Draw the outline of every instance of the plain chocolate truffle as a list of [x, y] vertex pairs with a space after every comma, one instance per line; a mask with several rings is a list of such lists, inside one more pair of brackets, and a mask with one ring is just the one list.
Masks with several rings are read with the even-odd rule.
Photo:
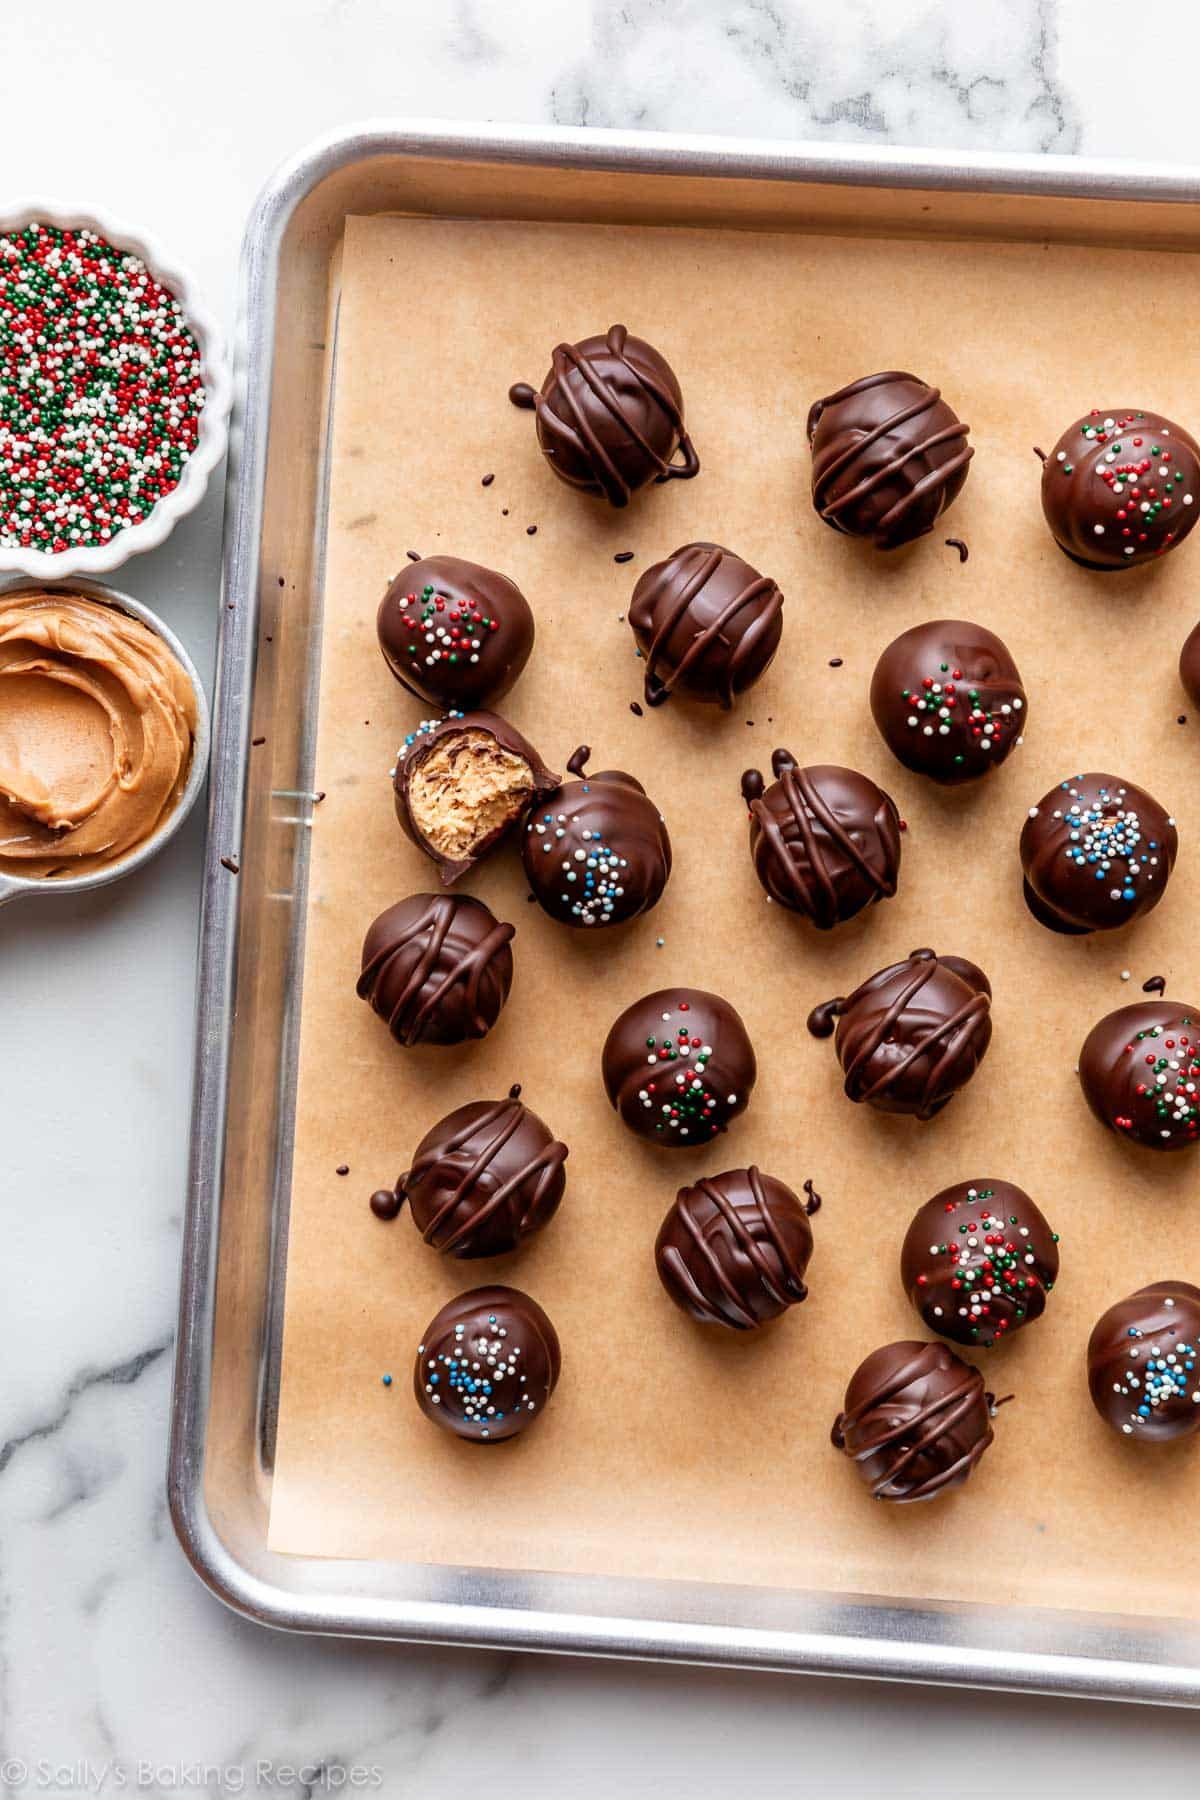
[[906, 1503], [928, 1500], [966, 1481], [993, 1440], [993, 1402], [980, 1372], [943, 1345], [905, 1340], [876, 1349], [856, 1370], [845, 1393], [844, 1410], [833, 1424], [832, 1443], [856, 1461], [859, 1474], [877, 1500]]
[[1095, 1325], [1087, 1348], [1087, 1369], [1090, 1394], [1100, 1417], [1116, 1432], [1141, 1441], [1162, 1443], [1194, 1434], [1200, 1427], [1200, 1289], [1188, 1283], [1167, 1281], [1147, 1285], [1109, 1308]]
[[787, 1184], [753, 1166], [717, 1174], [681, 1188], [661, 1225], [655, 1247], [656, 1268], [663, 1286], [676, 1305], [697, 1321], [743, 1331], [756, 1328], [807, 1298], [804, 1276], [814, 1247], [809, 1215], [816, 1203], [806, 1206]]
[[408, 735], [397, 753], [393, 782], [396, 815], [407, 836], [435, 862], [444, 885], [451, 885], [498, 845], [518, 824], [528, 806], [558, 788], [561, 778], [549, 770], [532, 744], [497, 714], [481, 711], [424, 722]]
[[722, 997], [696, 988], [669, 988], [648, 994], [625, 1009], [611, 1028], [602, 1051], [602, 1074], [609, 1100], [632, 1131], [664, 1147], [689, 1147], [709, 1141], [745, 1110], [758, 1073], [754, 1050], [739, 1014]]
[[470, 1442], [496, 1443], [519, 1435], [540, 1417], [558, 1382], [562, 1354], [556, 1330], [539, 1304], [523, 1292], [506, 1286], [484, 1286], [463, 1293], [443, 1307], [429, 1324], [418, 1347], [414, 1370], [414, 1394], [423, 1413], [441, 1427]]
[[685, 545], [645, 571], [637, 581], [628, 611], [628, 620], [645, 665], [644, 692], [647, 705], [658, 706], [675, 694], [730, 710], [735, 699], [761, 678], [773, 659], [781, 638], [783, 597], [776, 583], [731, 551], [705, 541]]
[[699, 459], [685, 430], [682, 392], [675, 374], [661, 353], [618, 323], [602, 335], [556, 346], [539, 394], [522, 383], [509, 390], [513, 403], [535, 410], [538, 443], [554, 474], [576, 490], [607, 499], [614, 507], [625, 507], [636, 492], [652, 482], [694, 477], [699, 471]]
[[905, 767], [945, 785], [959, 785], [985, 776], [1002, 763], [1020, 740], [1027, 718], [1027, 704], [1021, 678], [1009, 650], [999, 637], [979, 625], [959, 620], [933, 620], [905, 631], [882, 652], [871, 680], [870, 703], [875, 722], [889, 749]]
[[1174, 1151], [1195, 1144], [1200, 1136], [1200, 1010], [1166, 997], [1122, 1007], [1106, 1015], [1090, 1031], [1080, 1051], [1078, 1067], [1083, 1095], [1095, 1116], [1116, 1134], [1155, 1151]]
[[868, 1103], [879, 1111], [912, 1115], [924, 1121], [939, 1113], [976, 1072], [991, 1040], [990, 985], [984, 973], [969, 960], [921, 949], [870, 977], [848, 997], [838, 997], [813, 1009], [807, 1027], [815, 1037], [829, 1037], [836, 1027], [835, 1049], [845, 1075], [844, 1090], [851, 1101]]
[[552, 918], [572, 927], [588, 928], [622, 924], [652, 909], [661, 897], [672, 866], [671, 844], [664, 820], [635, 777], [623, 771], [585, 772], [591, 750], [584, 744], [568, 760], [568, 771], [577, 778], [531, 807], [521, 840], [525, 872], [535, 899]]
[[896, 893], [901, 855], [901, 824], [895, 802], [866, 775], [833, 764], [800, 768], [789, 751], [777, 748], [771, 759], [775, 781], [767, 788], [759, 771], [749, 770], [742, 777], [741, 790], [750, 815], [750, 853], [758, 880], [773, 901], [808, 918], [818, 929], [827, 930], [856, 916], [863, 909]]
[[1135, 567], [1166, 553], [1186, 537], [1195, 524], [1200, 477], [1200, 447], [1188, 431], [1156, 414], [1132, 407], [1094, 409], [1067, 429], [1044, 462], [1041, 481], [1042, 506], [1049, 528], [1062, 551], [1085, 567], [1105, 571]]
[[393, 581], [379, 605], [376, 629], [382, 653], [396, 679], [414, 696], [447, 710], [467, 711], [504, 697], [522, 673], [534, 645], [534, 617], [523, 594], [509, 578], [483, 566], [450, 556], [432, 556], [406, 567]]
[[419, 1143], [410, 1168], [395, 1183], [393, 1217], [406, 1202], [425, 1243], [443, 1254], [468, 1259], [508, 1254], [553, 1218], [564, 1193], [567, 1146], [557, 1141], [542, 1120], [514, 1096], [495, 1102], [475, 1102], [459, 1107], [436, 1123]]
[[961, 490], [974, 449], [967, 443], [968, 430], [935, 388], [909, 373], [892, 371], [861, 378], [813, 404], [806, 425], [812, 453], [812, 494], [814, 509], [827, 524], [848, 535], [870, 539], [878, 549], [893, 549], [928, 533]]
[[906, 1233], [901, 1252], [901, 1282], [927, 1328], [965, 1346], [989, 1347], [1041, 1316], [1059, 1270], [1058, 1240], [1037, 1205], [1021, 1188], [1002, 1180], [981, 1178], [957, 1183], [940, 1191], [918, 1209]]
[[1152, 910], [1161, 901], [1177, 854], [1178, 842], [1174, 819], [1145, 791], [1115, 775], [1094, 772], [1075, 775], [1051, 790], [1027, 815], [1019, 843], [1026, 903], [1037, 921], [1068, 936], [1118, 928]]
[[508, 996], [514, 971], [510, 942], [515, 934], [512, 924], [499, 923], [485, 904], [466, 895], [414, 894], [388, 908], [375, 919], [365, 937], [357, 992], [387, 1024], [395, 1040], [406, 1046], [421, 1044], [444, 1046], [484, 1037], [496, 1022]]

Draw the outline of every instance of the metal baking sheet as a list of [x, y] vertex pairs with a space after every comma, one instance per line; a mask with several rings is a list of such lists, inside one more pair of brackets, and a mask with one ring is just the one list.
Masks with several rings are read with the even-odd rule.
[[[313, 755], [306, 725], [319, 645], [326, 425], [337, 318], [337, 254], [345, 216], [382, 211], [493, 218], [573, 220], [1063, 241], [1196, 249], [1199, 176], [1054, 159], [910, 157], [584, 132], [478, 132], [412, 126], [356, 133], [324, 142], [281, 173], [261, 199], [248, 232], [244, 277], [244, 400], [235, 431], [214, 748], [211, 833], [206, 875], [193, 1153], [186, 1234], [170, 1487], [175, 1526], [200, 1575], [233, 1606], [269, 1624], [316, 1631], [852, 1673], [1194, 1704], [1200, 1699], [1200, 1630], [1187, 1622], [671, 1582], [281, 1557], [266, 1550], [283, 1249], [286, 1241], [298, 980]], [[236, 878], [219, 859], [239, 860]]]

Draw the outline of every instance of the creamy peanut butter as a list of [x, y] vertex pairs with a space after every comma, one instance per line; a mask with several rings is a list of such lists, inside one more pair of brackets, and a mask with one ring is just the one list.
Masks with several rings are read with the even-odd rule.
[[115, 864], [153, 836], [178, 802], [187, 781], [197, 724], [197, 700], [190, 677], [166, 643], [143, 623], [112, 605], [70, 592], [43, 591], [0, 596], [0, 873], [27, 878], [74, 876]]

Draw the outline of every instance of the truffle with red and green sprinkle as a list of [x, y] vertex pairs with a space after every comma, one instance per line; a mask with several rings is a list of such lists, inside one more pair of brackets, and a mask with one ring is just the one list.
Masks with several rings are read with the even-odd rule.
[[611, 1028], [602, 1052], [602, 1074], [608, 1098], [627, 1126], [637, 1134], [669, 1149], [708, 1144], [746, 1109], [757, 1075], [756, 1056], [744, 1023], [734, 1008], [721, 997], [701, 989], [671, 988], [648, 994], [625, 1009]]
[[37, 221], [0, 235], [0, 548], [57, 553], [106, 545], [123, 530], [148, 518], [159, 501], [175, 490], [196, 447], [205, 396], [200, 351], [177, 298], [139, 258], [88, 229], [63, 229]]
[[416, 561], [395, 577], [379, 605], [376, 630], [382, 654], [396, 679], [416, 697], [449, 710], [468, 711], [503, 697], [514, 685], [527, 663], [536, 637], [533, 614], [523, 594], [511, 579], [489, 568], [449, 556], [433, 556]]
[[1136, 567], [1162, 556], [1179, 545], [1194, 527], [1200, 502], [1200, 445], [1187, 429], [1159, 415], [1136, 407], [1095, 408], [1068, 428], [1044, 461], [1041, 484], [1042, 507], [1050, 530], [1062, 551], [1084, 567], [1105, 572]]
[[938, 1192], [917, 1211], [906, 1233], [901, 1252], [901, 1284], [926, 1325], [941, 1336], [970, 1347], [990, 1347], [1041, 1316], [1059, 1272], [1058, 1237], [1030, 1196], [1011, 1182], [990, 1178], [959, 1182]]
[[1094, 1115], [1115, 1134], [1152, 1150], [1169, 1151], [1185, 1149], [1200, 1140], [1200, 1009], [1164, 997], [1120, 1008], [1101, 1019], [1090, 1031], [1080, 1053], [1078, 1069], [1083, 1094]]
[[939, 619], [910, 628], [890, 643], [878, 660], [871, 682], [870, 701], [874, 721], [890, 750], [904, 766], [943, 785], [959, 785], [979, 779], [997, 768], [1021, 742], [1028, 715], [1028, 704], [1020, 673], [1006, 644], [992, 632], [973, 622]]

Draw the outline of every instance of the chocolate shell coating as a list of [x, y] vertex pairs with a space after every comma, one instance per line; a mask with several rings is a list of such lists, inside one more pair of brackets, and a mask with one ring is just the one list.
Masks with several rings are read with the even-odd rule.
[[655, 1247], [656, 1270], [667, 1293], [678, 1307], [697, 1321], [740, 1330], [754, 1329], [805, 1299], [808, 1291], [803, 1278], [814, 1247], [808, 1210], [790, 1186], [752, 1166], [718, 1174], [681, 1188], [661, 1225]]
[[1200, 1010], [1166, 997], [1119, 1008], [1101, 1019], [1090, 1031], [1080, 1051], [1078, 1068], [1083, 1095], [1095, 1116], [1118, 1135], [1155, 1151], [1181, 1150], [1196, 1143], [1200, 1134]]
[[1166, 553], [1186, 537], [1196, 522], [1200, 477], [1200, 447], [1188, 431], [1157, 414], [1134, 408], [1094, 409], [1065, 431], [1042, 466], [1041, 495], [1044, 516], [1061, 550], [1083, 566], [1103, 571], [1135, 567]]
[[789, 751], [777, 748], [771, 759], [775, 782], [767, 789], [758, 770], [744, 773], [740, 787], [750, 813], [750, 851], [756, 875], [767, 894], [780, 905], [806, 916], [818, 929], [827, 930], [856, 916], [866, 907], [895, 894], [901, 857], [901, 826], [895, 801], [864, 774], [831, 764], [800, 768]]
[[557, 477], [580, 491], [605, 498], [613, 507], [625, 507], [636, 492], [651, 482], [691, 478], [699, 472], [700, 462], [685, 430], [683, 402], [678, 380], [664, 357], [648, 343], [628, 333], [624, 325], [613, 325], [605, 335], [588, 337], [575, 344], [560, 343], [552, 353], [551, 367], [538, 394], [519, 383], [510, 393], [513, 403], [534, 409], [539, 446]]
[[1016, 1185], [992, 1178], [957, 1183], [938, 1192], [917, 1211], [906, 1233], [901, 1253], [901, 1281], [927, 1328], [962, 1345], [989, 1347], [1041, 1316], [1059, 1270], [1058, 1238], [1033, 1200]]
[[943, 1345], [905, 1340], [876, 1349], [857, 1369], [846, 1390], [844, 1409], [833, 1425], [832, 1443], [856, 1461], [860, 1475], [876, 1499], [905, 1503], [932, 1499], [967, 1480], [993, 1439], [993, 1403], [980, 1372]]
[[423, 722], [408, 735], [398, 751], [393, 776], [396, 816], [408, 837], [436, 863], [444, 885], [452, 884], [490, 852], [515, 828], [528, 806], [556, 789], [562, 778], [550, 770], [527, 739], [499, 715], [484, 710]]
[[414, 1394], [423, 1413], [441, 1427], [470, 1442], [495, 1443], [517, 1436], [538, 1419], [554, 1391], [561, 1369], [561, 1349], [555, 1328], [539, 1304], [526, 1294], [509, 1286], [478, 1287], [460, 1295], [443, 1307], [429, 1324], [418, 1347], [414, 1369]]
[[669, 988], [648, 994], [624, 1010], [611, 1028], [602, 1052], [602, 1074], [609, 1100], [632, 1131], [664, 1147], [687, 1147], [708, 1142], [745, 1110], [758, 1073], [754, 1050], [739, 1014], [723, 998], [701, 989]]
[[503, 697], [512, 688], [528, 661], [535, 637], [534, 617], [524, 595], [510, 579], [494, 570], [452, 556], [433, 556], [407, 566], [394, 579], [377, 609], [377, 634], [382, 653], [396, 679], [415, 697], [447, 710], [467, 711]]
[[509, 993], [513, 976], [512, 925], [498, 922], [484, 903], [465, 895], [414, 894], [387, 909], [374, 920], [365, 937], [357, 992], [387, 1024], [394, 1038], [403, 1045], [450, 1045], [484, 1037], [496, 1022]]
[[828, 1037], [836, 1027], [835, 1049], [845, 1074], [844, 1090], [851, 1101], [868, 1103], [880, 1111], [912, 1115], [924, 1121], [941, 1111], [977, 1070], [991, 1040], [990, 985], [982, 970], [966, 959], [918, 949], [905, 960], [875, 973], [848, 997], [831, 1000], [812, 1010], [807, 1027], [814, 1036]]
[[1096, 1323], [1089, 1340], [1087, 1355], [1088, 1382], [1093, 1403], [1104, 1422], [1121, 1435], [1147, 1442], [1166, 1442], [1195, 1433], [1200, 1427], [1200, 1289], [1188, 1283], [1167, 1281], [1147, 1285], [1109, 1308]]
[[892, 371], [865, 377], [816, 402], [809, 412], [807, 430], [813, 458], [812, 489], [814, 509], [827, 524], [846, 534], [872, 540], [877, 549], [894, 549], [927, 533], [961, 490], [974, 449], [967, 442], [968, 428], [941, 397], [940, 391], [909, 373]]
[[552, 918], [572, 927], [599, 927], [624, 923], [653, 908], [661, 897], [671, 870], [672, 852], [665, 821], [636, 778], [622, 771], [584, 772], [590, 750], [581, 745], [568, 762], [568, 770], [578, 777], [531, 809], [521, 838], [525, 873], [536, 900]]
[[643, 573], [635, 586], [627, 617], [645, 664], [644, 692], [647, 705], [658, 706], [675, 693], [729, 710], [736, 696], [750, 688], [769, 667], [781, 638], [783, 597], [777, 585], [734, 553], [714, 544], [700, 542], [684, 546]]
[[434, 1125], [420, 1142], [408, 1172], [400, 1176], [395, 1187], [396, 1210], [406, 1201], [426, 1244], [446, 1255], [467, 1259], [507, 1254], [546, 1224], [558, 1209], [565, 1187], [566, 1144], [556, 1141], [545, 1123], [515, 1097], [495, 1102], [476, 1102], [457, 1108]]
[[1001, 764], [1019, 741], [1027, 718], [1027, 703], [1019, 672], [1007, 647], [997, 635], [976, 624], [957, 620], [933, 620], [905, 631], [884, 650], [876, 666], [870, 688], [870, 705], [875, 722], [890, 750], [905, 767], [945, 785], [955, 785], [979, 779]]
[[1180, 679], [1187, 696], [1194, 706], [1200, 707], [1200, 622], [1191, 631], [1182, 648], [1179, 661], [1179, 669]]
[[1161, 900], [1179, 847], [1174, 820], [1150, 794], [1115, 775], [1094, 772], [1076, 775], [1049, 791], [1028, 813], [1019, 843], [1027, 906], [1040, 923], [1070, 936], [1115, 929], [1152, 910]]

